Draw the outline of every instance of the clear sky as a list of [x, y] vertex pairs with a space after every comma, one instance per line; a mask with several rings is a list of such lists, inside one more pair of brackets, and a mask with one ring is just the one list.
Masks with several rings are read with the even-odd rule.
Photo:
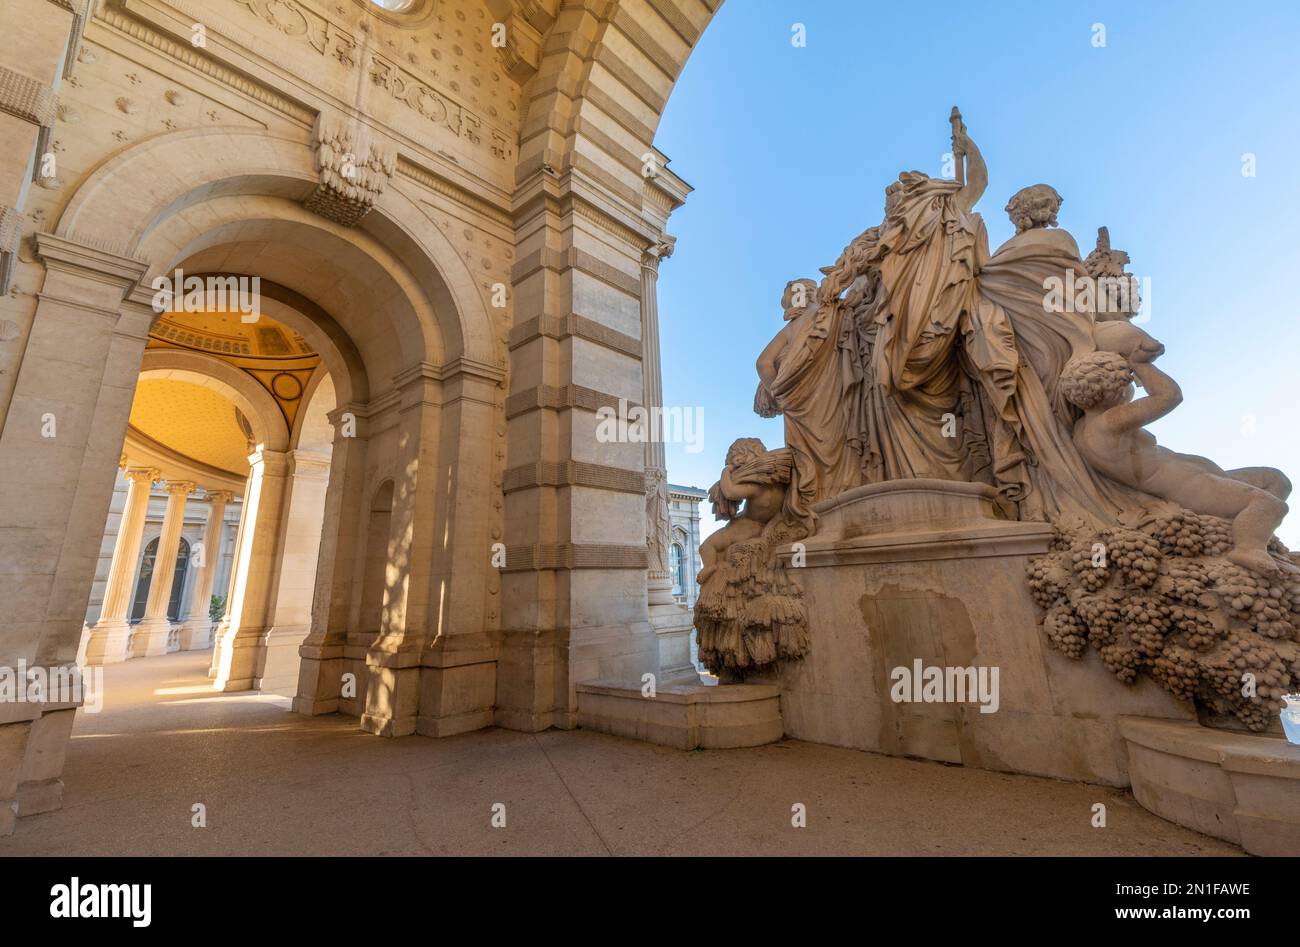
[[[1130, 252], [1130, 272], [1149, 281], [1151, 320], [1143, 327], [1168, 347], [1159, 365], [1183, 386], [1184, 405], [1151, 428], [1165, 446], [1210, 457], [1223, 466], [1276, 465], [1300, 482], [1300, 439], [1295, 415], [1300, 376], [1300, 3], [1094, 2], [885, 3], [872, 0], [727, 0], [700, 40], [671, 98], [655, 141], [695, 191], [669, 224], [679, 243], [658, 280], [665, 403], [704, 409], [703, 451], [668, 444], [669, 479], [706, 489], [717, 479], [727, 446], [738, 436], [760, 436], [770, 448], [782, 444], [782, 421], [752, 414], [756, 355], [781, 326], [779, 298], [785, 282], [833, 263], [847, 242], [882, 218], [884, 188], [904, 169], [942, 175], [941, 158], [949, 149], [948, 111], [957, 103], [989, 166], [990, 184], [980, 205], [994, 249], [1014, 231], [1002, 208], [1011, 194], [1030, 183], [1051, 183], [1065, 199], [1059, 219], [1087, 255], [1100, 225], [1108, 225], [1114, 247]], [[1292, 548], [1300, 547], [1300, 513], [1292, 513], [1279, 533]], [[806, 26], [806, 48], [790, 43], [795, 23]], [[1095, 24], [1105, 25], [1105, 47], [1094, 46]], [[1254, 177], [1243, 174], [1247, 155], [1254, 155]], [[713, 529], [706, 501], [704, 531]]]

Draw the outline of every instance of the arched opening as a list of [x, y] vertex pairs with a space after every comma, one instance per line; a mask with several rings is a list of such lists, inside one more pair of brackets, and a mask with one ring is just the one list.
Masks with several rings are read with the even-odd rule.
[[[147, 601], [157, 563], [156, 558], [158, 552], [159, 538], [155, 537], [145, 547], [137, 573], [136, 587], [130, 615], [131, 621], [139, 621], [144, 618]], [[172, 621], [177, 621], [181, 613], [181, 599], [188, 575], [190, 552], [189, 542], [181, 538], [170, 581], [170, 594], [167, 601], [167, 616]], [[165, 573], [160, 581], [166, 581]]]
[[[420, 670], [406, 655], [429, 647], [426, 634], [483, 633], [487, 603], [484, 578], [455, 582], [476, 557], [458, 552], [462, 545], [487, 546], [489, 493], [459, 485], [488, 482], [500, 370], [480, 286], [429, 215], [394, 183], [361, 226], [344, 226], [304, 209], [315, 175], [312, 151], [298, 143], [246, 134], [245, 174], [215, 160], [195, 167], [195, 133], [180, 133], [127, 150], [98, 169], [73, 195], [44, 251], [51, 260], [84, 231], [113, 232], [113, 243], [145, 263], [131, 307], [164, 288], [168, 305], [136, 323], [143, 358], [134, 370], [128, 352], [112, 371], [133, 383], [136, 402], [125, 418], [124, 473], [107, 521], [118, 532], [100, 548], [99, 614], [90, 614], [84, 658], [93, 663], [176, 649], [210, 651], [206, 674], [218, 691], [258, 690], [291, 698], [303, 713], [349, 711], [371, 730], [413, 731], [418, 702], [393, 696], [400, 688], [418, 694]], [[119, 629], [108, 606], [122, 580], [112, 569], [132, 489], [139, 495], [129, 532], [146, 519], [150, 503], [168, 505], [179, 525], [159, 537], [155, 560], [186, 542], [191, 574], [173, 608], [155, 616], [148, 593], [128, 579]], [[108, 210], [108, 183], [149, 194], [139, 217]], [[132, 642], [150, 620], [167, 628], [169, 643], [140, 651]], [[358, 673], [360, 697], [343, 696], [343, 660]], [[213, 306], [210, 293], [217, 284], [230, 284], [234, 303]], [[152, 536], [121, 544], [135, 562]], [[136, 423], [136, 407], [152, 404], [154, 420]], [[132, 625], [136, 591], [147, 600], [141, 619]], [[207, 512], [215, 498], [225, 506], [219, 518]]]

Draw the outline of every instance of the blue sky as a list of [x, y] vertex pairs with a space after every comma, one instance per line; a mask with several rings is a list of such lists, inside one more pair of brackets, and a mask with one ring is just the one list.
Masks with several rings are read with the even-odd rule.
[[[665, 403], [704, 408], [704, 450], [668, 445], [669, 479], [706, 488], [717, 478], [726, 448], [737, 436], [759, 436], [771, 447], [782, 443], [782, 423], [752, 414], [755, 357], [781, 326], [779, 296], [786, 281], [834, 262], [846, 242], [881, 219], [884, 187], [908, 168], [939, 176], [948, 145], [948, 112], [957, 103], [989, 166], [990, 186], [979, 206], [994, 248], [1014, 232], [1002, 209], [1011, 193], [1031, 183], [1051, 183], [1065, 198], [1059, 221], [1088, 253], [1099, 225], [1108, 225], [1113, 245], [1131, 253], [1130, 271], [1151, 281], [1151, 320], [1145, 326], [1168, 350], [1159, 365], [1184, 388], [1184, 405], [1151, 428], [1166, 447], [1205, 455], [1224, 466], [1278, 466], [1300, 483], [1300, 444], [1294, 407], [1300, 387], [1300, 65], [1300, 3], [952, 3], [900, 4], [858, 0], [727, 0], [698, 44], [671, 98], [655, 141], [695, 191], [669, 224], [679, 243], [658, 280]], [[1293, 548], [1300, 546], [1300, 513], [1292, 514], [1279, 533]], [[791, 46], [794, 23], [806, 25], [807, 47]], [[1254, 155], [1255, 177], [1243, 176], [1244, 154]], [[1105, 26], [1105, 47], [1092, 45], [1097, 22]]]

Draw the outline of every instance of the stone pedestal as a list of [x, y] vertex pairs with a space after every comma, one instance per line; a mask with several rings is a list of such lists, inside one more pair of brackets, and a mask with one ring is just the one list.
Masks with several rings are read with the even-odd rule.
[[577, 686], [579, 727], [686, 750], [699, 748], [716, 749], [758, 746], [781, 739], [783, 731], [779, 694], [777, 687], [752, 684], [726, 685], [682, 684], [657, 687], [653, 696], [646, 696], [639, 687], [616, 681], [595, 681]]
[[[1053, 651], [1045, 641], [1024, 572], [1027, 559], [1045, 552], [1052, 535], [1050, 525], [997, 519], [993, 490], [978, 484], [913, 479], [865, 486], [819, 505], [820, 531], [805, 543], [804, 568], [795, 570], [805, 595], [811, 641], [810, 655], [783, 668], [779, 676], [786, 734], [798, 739], [992, 769], [1121, 786], [1128, 785], [1128, 759], [1118, 721], [1125, 714], [1194, 721], [1194, 709], [1145, 679], [1129, 686], [1114, 680], [1094, 653], [1074, 662]], [[984, 713], [976, 701], [894, 701], [897, 668], [911, 678], [919, 660], [922, 669], [983, 669], [988, 682], [997, 671], [996, 711]], [[784, 547], [779, 558], [791, 568], [792, 547]]]
[[23, 817], [57, 810], [61, 806], [63, 791], [62, 772], [77, 708], [65, 706], [61, 709], [47, 710], [32, 723], [16, 797], [17, 816]]
[[668, 602], [655, 601], [654, 589], [650, 589], [648, 609], [649, 621], [658, 641], [659, 653], [659, 666], [658, 679], [661, 684], [672, 683], [699, 683], [699, 675], [691, 659], [691, 636], [693, 629], [693, 622], [690, 610], [672, 599], [671, 582], [667, 580]]
[[1300, 748], [1279, 737], [1209, 729], [1192, 722], [1125, 717], [1119, 726], [1127, 747], [1132, 788], [1139, 803], [1162, 818], [1242, 846], [1249, 854], [1300, 857]]

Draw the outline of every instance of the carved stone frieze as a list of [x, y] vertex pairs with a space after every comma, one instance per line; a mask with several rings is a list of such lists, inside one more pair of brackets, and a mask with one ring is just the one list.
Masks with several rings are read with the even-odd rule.
[[360, 68], [373, 87], [377, 87], [431, 123], [442, 126], [472, 144], [486, 148], [496, 160], [506, 161], [513, 156], [515, 149], [512, 137], [504, 131], [486, 125], [478, 114], [455, 101], [447, 94], [434, 89], [416, 73], [391, 58], [365, 48], [364, 44], [349, 32], [296, 0], [231, 0], [289, 38], [305, 43], [322, 56], [327, 56], [348, 71]]

